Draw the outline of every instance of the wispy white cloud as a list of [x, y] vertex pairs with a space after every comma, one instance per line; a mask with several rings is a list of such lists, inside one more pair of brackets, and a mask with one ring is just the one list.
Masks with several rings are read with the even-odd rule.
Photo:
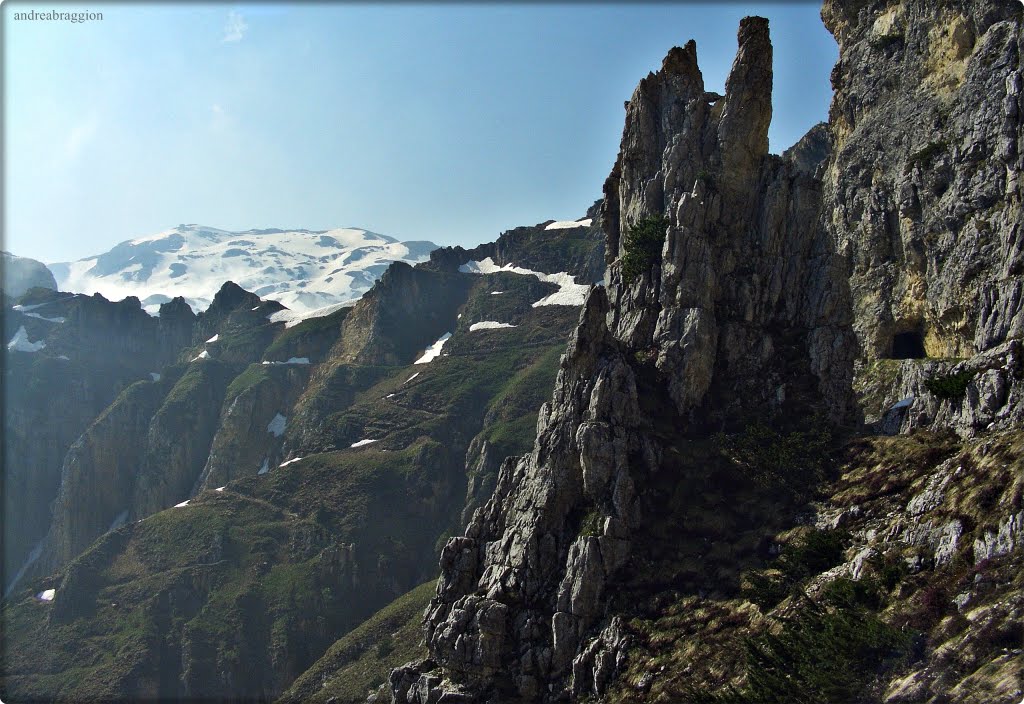
[[241, 41], [245, 33], [249, 29], [242, 14], [232, 9], [228, 15], [224, 30], [224, 35], [222, 42], [228, 43]]
[[65, 156], [70, 159], [76, 159], [84, 148], [94, 139], [99, 128], [99, 121], [96, 113], [91, 113], [82, 121], [76, 124], [70, 129], [65, 142]]
[[210, 127], [215, 130], [225, 130], [230, 126], [231, 122], [230, 117], [224, 108], [219, 104], [216, 103], [211, 105], [210, 114]]

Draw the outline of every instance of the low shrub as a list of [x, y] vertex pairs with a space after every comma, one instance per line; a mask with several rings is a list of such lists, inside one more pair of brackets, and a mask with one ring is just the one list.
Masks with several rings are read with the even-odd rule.
[[825, 477], [832, 444], [832, 434], [830, 429], [822, 423], [816, 423], [804, 430], [798, 430], [783, 434], [759, 422], [754, 422], [737, 434], [718, 433], [715, 440], [721, 451], [749, 477], [762, 486], [778, 488], [797, 497], [803, 497]]
[[945, 400], [958, 400], [964, 397], [967, 386], [976, 373], [967, 369], [960, 372], [943, 376], [935, 376], [925, 381], [925, 385], [929, 392], [938, 398]]
[[661, 215], [641, 219], [626, 232], [624, 243], [624, 253], [622, 259], [622, 268], [623, 278], [627, 283], [648, 272], [655, 263], [660, 263], [662, 248], [665, 242], [668, 220]]

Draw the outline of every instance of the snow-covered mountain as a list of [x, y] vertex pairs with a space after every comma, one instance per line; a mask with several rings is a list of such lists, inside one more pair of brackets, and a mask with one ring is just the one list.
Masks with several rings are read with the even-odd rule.
[[262, 297], [276, 300], [298, 314], [360, 298], [393, 261], [423, 262], [438, 245], [425, 241], [400, 242], [390, 237], [352, 227], [325, 231], [268, 229], [233, 232], [189, 223], [151, 236], [122, 242], [106, 253], [72, 262], [49, 264], [60, 290], [91, 294], [97, 292], [114, 301], [129, 296], [139, 297], [147, 311], [155, 313], [160, 304], [181, 295], [196, 312], [206, 308], [223, 283], [229, 280]]

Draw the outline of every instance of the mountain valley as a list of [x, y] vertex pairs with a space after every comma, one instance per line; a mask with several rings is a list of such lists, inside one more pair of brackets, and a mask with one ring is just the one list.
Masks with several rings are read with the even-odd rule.
[[735, 57], [722, 94], [707, 88], [694, 41], [669, 49], [659, 69], [642, 78], [627, 104], [620, 148], [598, 201], [579, 219], [514, 228], [472, 249], [395, 240], [363, 230], [226, 232], [188, 224], [46, 272], [22, 260], [17, 287], [5, 288], [4, 566], [2, 699], [6, 701], [226, 701], [341, 704], [579, 704], [823, 702], [1018, 704], [1024, 695], [1024, 217], [1024, 5], [1014, 0], [824, 0], [820, 16], [839, 46], [829, 118], [779, 156], [768, 152], [773, 105], [773, 48], [768, 19], [748, 16], [739, 23]]

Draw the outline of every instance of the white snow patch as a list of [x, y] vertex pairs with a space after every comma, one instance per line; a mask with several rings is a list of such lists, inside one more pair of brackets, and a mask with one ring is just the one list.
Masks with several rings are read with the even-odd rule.
[[157, 382], [161, 380], [161, 374], [156, 372], [150, 372], [150, 376], [151, 376], [153, 382]]
[[349, 447], [355, 448], [367, 445], [378, 441], [375, 439], [364, 439], [354, 443]]
[[226, 485], [224, 486], [222, 486], [215, 489], [215, 491], [219, 492], [223, 492], [226, 487]]
[[279, 467], [284, 467], [288, 465], [299, 461], [303, 459], [303, 457], [297, 457], [280, 464]]
[[210, 357], [208, 351], [204, 349], [202, 352], [191, 360], [189, 361], [197, 361], [201, 359], [206, 359]]
[[217, 342], [219, 339], [219, 333], [213, 336], [206, 341], [206, 343], [210, 343]]
[[416, 373], [415, 373], [407, 379], [405, 383], [407, 383], [411, 381], [421, 374], [418, 372]]
[[901, 400], [892, 406], [889, 410], [895, 410], [905, 408], [907, 408], [911, 406], [915, 398], [914, 396], [910, 396]]
[[492, 295], [501, 295], [505, 293], [504, 291], [493, 291], [489, 294]]
[[39, 351], [45, 347], [45, 343], [41, 340], [34, 342], [30, 342], [25, 327], [21, 326], [7, 345], [7, 349], [11, 351], [16, 351], [30, 353]]
[[267, 319], [272, 322], [285, 322], [285, 328], [291, 328], [306, 320], [330, 315], [343, 308], [352, 307], [358, 302], [358, 299], [351, 299], [312, 310], [298, 310], [284, 309], [268, 315]]
[[269, 470], [269, 458], [265, 458], [258, 472], [259, 475], [266, 474]]
[[546, 226], [544, 230], [566, 229], [580, 227], [589, 227], [592, 223], [591, 217], [577, 221], [559, 221], [553, 222]]
[[64, 323], [66, 318], [60, 317], [46, 317], [36, 313], [26, 312], [25, 315], [30, 317], [49, 322], [58, 323]]
[[41, 601], [51, 602], [54, 598], [56, 589], [51, 588], [41, 592], [37, 594], [37, 598]]
[[189, 506], [190, 500], [186, 500], [184, 501], [174, 505], [174, 508]]
[[468, 330], [475, 331], [485, 329], [514, 328], [518, 326], [512, 324], [493, 321], [480, 321], [482, 322], [473, 323]]
[[310, 361], [308, 357], [292, 357], [285, 361], [263, 361], [262, 365], [286, 365], [290, 364], [295, 365], [309, 365]]
[[533, 307], [553, 305], [582, 306], [589, 291], [590, 285], [576, 284], [572, 275], [567, 272], [549, 274], [518, 267], [510, 264], [500, 267], [496, 265], [492, 258], [488, 257], [481, 261], [472, 261], [459, 267], [459, 271], [465, 273], [488, 274], [492, 273], [505, 272], [534, 276], [544, 282], [556, 284], [560, 288], [556, 292], [533, 303]]
[[391, 398], [395, 396], [396, 395], [395, 393], [391, 393], [386, 396], [386, 398]]
[[440, 355], [442, 349], [446, 341], [451, 337], [452, 333], [448, 332], [443, 335], [429, 347], [426, 350], [422, 356], [413, 363], [416, 364], [423, 364], [428, 363]]
[[64, 355], [58, 355], [56, 359], [67, 361], [70, 361], [70, 358], [68, 356]]
[[276, 437], [280, 437], [284, 432], [286, 425], [287, 418], [278, 412], [267, 426], [267, 431], [271, 433]]
[[259, 309], [260, 306], [256, 306], [251, 309], [251, 311], [255, 311]]

